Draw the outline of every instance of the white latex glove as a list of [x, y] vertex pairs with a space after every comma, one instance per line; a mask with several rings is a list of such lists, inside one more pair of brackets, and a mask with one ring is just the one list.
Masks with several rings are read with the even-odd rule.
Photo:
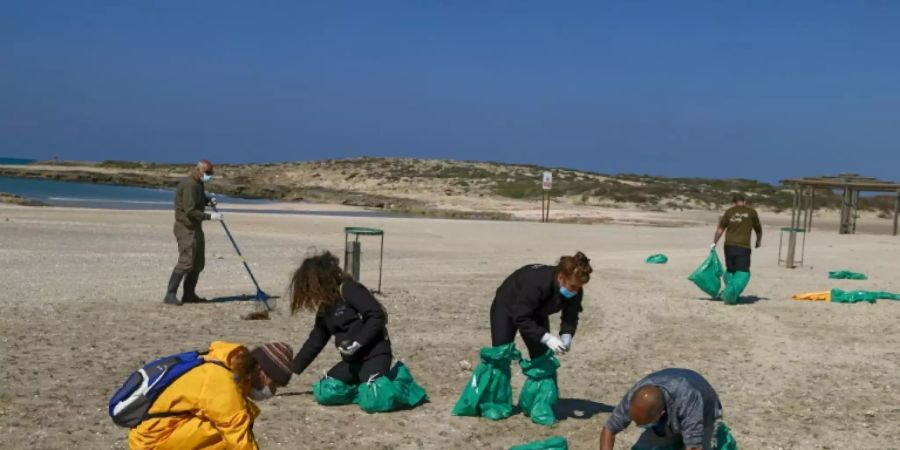
[[561, 354], [566, 352], [566, 347], [562, 340], [556, 336], [549, 333], [545, 333], [542, 338], [540, 342], [545, 345], [549, 348], [556, 354]]
[[566, 348], [566, 351], [570, 351], [573, 337], [571, 334], [563, 334], [559, 337]]
[[208, 199], [208, 204], [212, 206], [217, 206], [217, 200], [215, 196], [209, 196]]
[[210, 213], [210, 220], [219, 221], [221, 221], [223, 218], [223, 214], [218, 212], [212, 212], [214, 213]]
[[712, 250], [717, 248], [717, 243], [713, 243], [710, 245], [710, 249]]
[[353, 341], [349, 346], [345, 347], [338, 347], [338, 349], [341, 354], [349, 356], [352, 355], [361, 348], [361, 344], [357, 341]]

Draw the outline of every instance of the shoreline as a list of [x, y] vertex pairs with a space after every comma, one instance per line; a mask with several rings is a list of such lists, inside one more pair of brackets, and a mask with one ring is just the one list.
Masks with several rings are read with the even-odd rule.
[[[353, 185], [360, 177], [348, 175], [351, 180], [341, 183], [333, 179], [321, 181], [327, 186], [310, 186], [299, 184], [303, 179], [279, 180], [277, 174], [271, 184], [263, 184], [252, 180], [270, 178], [267, 173], [255, 173], [251, 176], [246, 175], [248, 171], [270, 168], [223, 165], [227, 175], [210, 183], [209, 191], [241, 199], [266, 200], [264, 205], [241, 204], [229, 209], [235, 212], [316, 215], [325, 215], [332, 211], [337, 216], [369, 216], [527, 222], [540, 222], [540, 202], [530, 199], [501, 198], [484, 194], [464, 194], [448, 191], [435, 194], [422, 187], [415, 190], [394, 186], [384, 187], [392, 177], [381, 173], [372, 173], [364, 183]], [[554, 196], [552, 202], [550, 223], [595, 225], [610, 224], [655, 227], [688, 227], [714, 223], [727, 206], [699, 208], [675, 207], [669, 209], [624, 203], [587, 204], [575, 202], [570, 197]], [[184, 171], [182, 166], [163, 166], [151, 172], [141, 168], [106, 167], [102, 165], [71, 164], [51, 165], [38, 163], [29, 165], [0, 165], [0, 176], [33, 179], [143, 188], [174, 188]], [[879, 233], [890, 232], [891, 221], [879, 216], [877, 211], [861, 211], [861, 219], [869, 223], [861, 224], [861, 229]], [[769, 222], [787, 225], [791, 213], [761, 205], [755, 207]], [[821, 207], [816, 210], [817, 221], [815, 229], [831, 229], [831, 218], [838, 213], [829, 207]], [[372, 194], [336, 188], [342, 186], [377, 192]], [[143, 208], [104, 207], [98, 209], [143, 209]], [[419, 196], [415, 198], [400, 198], [399, 195]], [[77, 205], [61, 205], [67, 207], [84, 207]], [[388, 190], [396, 195], [384, 195]]]

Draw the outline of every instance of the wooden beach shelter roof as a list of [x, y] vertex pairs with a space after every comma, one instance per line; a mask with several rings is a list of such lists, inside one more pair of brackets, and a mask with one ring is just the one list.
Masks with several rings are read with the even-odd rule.
[[786, 186], [796, 187], [807, 186], [826, 189], [835, 189], [850, 188], [858, 191], [873, 192], [896, 192], [900, 191], [900, 183], [886, 181], [851, 173], [843, 173], [833, 176], [805, 177], [803, 178], [782, 180], [781, 183]]

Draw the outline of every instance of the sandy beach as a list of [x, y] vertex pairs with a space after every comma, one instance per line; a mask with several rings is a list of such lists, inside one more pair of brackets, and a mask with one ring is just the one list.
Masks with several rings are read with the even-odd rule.
[[[373, 226], [386, 230], [383, 295], [396, 357], [405, 361], [432, 401], [412, 411], [368, 416], [354, 407], [322, 407], [313, 402], [311, 386], [339, 357], [330, 345], [308, 370], [266, 403], [254, 429], [262, 448], [309, 449], [500, 449], [558, 434], [568, 438], [572, 449], [596, 449], [599, 430], [628, 387], [647, 373], [666, 367], [688, 367], [703, 373], [719, 391], [726, 417], [743, 449], [899, 449], [900, 390], [900, 302], [848, 305], [792, 301], [791, 294], [833, 288], [899, 291], [900, 238], [882, 234], [838, 235], [827, 219], [808, 237], [805, 268], [786, 270], [776, 266], [778, 230], [786, 218], [763, 215], [765, 246], [754, 253], [753, 276], [742, 305], [731, 307], [708, 300], [685, 278], [704, 258], [713, 233], [714, 213], [667, 213], [679, 227], [640, 227], [617, 224], [590, 225], [396, 218], [360, 218], [234, 213], [225, 218], [265, 291], [283, 296], [291, 272], [309, 251], [327, 249], [342, 255], [344, 226]], [[283, 340], [298, 349], [313, 322], [309, 315], [290, 316], [282, 303], [271, 321], [241, 321], [240, 316], [255, 309], [253, 302], [237, 301], [167, 308], [160, 302], [176, 253], [171, 212], [40, 208], [0, 205], [0, 441], [6, 449], [124, 448], [128, 431], [115, 426], [105, 412], [108, 398], [126, 375], [151, 358], [206, 346], [217, 338], [251, 345]], [[500, 422], [450, 416], [451, 409], [477, 361], [479, 348], [489, 343], [488, 309], [495, 289], [507, 274], [526, 263], [549, 262], [580, 249], [592, 258], [596, 276], [586, 289], [584, 312], [573, 350], [563, 357], [559, 377], [562, 412], [569, 416], [552, 429], [535, 425], [521, 414]], [[198, 291], [217, 299], [254, 292], [220, 226], [207, 222], [207, 263]], [[369, 241], [364, 243], [363, 282], [374, 288], [377, 253]], [[870, 281], [828, 281], [828, 270], [849, 269], [868, 273]], [[643, 258], [658, 251], [670, 256], [668, 265], [647, 265]], [[638, 434], [633, 426], [619, 439], [625, 449]], [[880, 222], [863, 232], [887, 230], [887, 222]], [[514, 367], [514, 393], [524, 380]]]

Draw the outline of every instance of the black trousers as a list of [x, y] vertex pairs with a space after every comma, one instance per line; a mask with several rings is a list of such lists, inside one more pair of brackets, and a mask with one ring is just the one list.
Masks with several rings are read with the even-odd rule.
[[751, 248], [729, 245], [723, 246], [727, 272], [734, 273], [738, 271], [750, 272], [751, 262]]
[[[491, 307], [490, 318], [492, 346], [497, 346], [507, 344], [514, 341], [516, 333], [519, 331], [512, 319], [498, 303], [495, 300]], [[544, 355], [549, 348], [539, 341], [534, 341], [522, 336], [529, 353], [531, 359]], [[549, 316], [545, 316], [536, 318], [536, 322], [541, 326], [549, 330]]]
[[386, 375], [390, 370], [392, 359], [392, 355], [389, 353], [370, 357], [361, 361], [341, 361], [333, 367], [327, 372], [327, 376], [333, 378], [337, 379], [347, 384], [356, 384], [368, 382], [371, 377], [375, 376]]

